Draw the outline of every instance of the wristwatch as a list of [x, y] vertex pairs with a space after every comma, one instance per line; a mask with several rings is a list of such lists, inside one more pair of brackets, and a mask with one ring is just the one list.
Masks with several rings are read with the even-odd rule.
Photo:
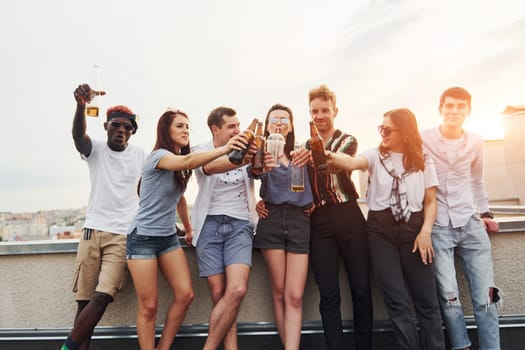
[[486, 212], [480, 213], [480, 218], [487, 218], [494, 219], [494, 214], [492, 212], [488, 211]]

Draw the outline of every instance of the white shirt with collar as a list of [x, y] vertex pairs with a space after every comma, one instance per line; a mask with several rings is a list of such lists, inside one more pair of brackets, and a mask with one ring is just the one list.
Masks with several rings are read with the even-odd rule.
[[434, 159], [439, 182], [437, 197], [438, 211], [435, 224], [441, 226], [447, 226], [450, 222], [454, 228], [464, 226], [476, 211], [483, 212], [488, 212], [488, 195], [485, 188], [483, 173], [483, 149], [484, 145], [483, 138], [475, 133], [464, 131], [462, 137], [458, 139], [449, 139], [443, 136], [438, 127], [421, 131], [425, 153]]

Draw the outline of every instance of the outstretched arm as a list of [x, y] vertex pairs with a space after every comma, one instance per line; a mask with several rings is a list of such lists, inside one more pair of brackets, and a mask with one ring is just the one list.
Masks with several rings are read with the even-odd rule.
[[337, 172], [343, 170], [349, 172], [355, 170], [367, 170], [369, 165], [367, 158], [361, 156], [353, 157], [341, 152], [334, 153], [327, 151], [325, 153], [327, 161], [329, 167], [329, 171], [333, 172]]
[[186, 155], [176, 155], [172, 153], [168, 153], [161, 158], [157, 166], [158, 169], [163, 169], [173, 171], [177, 171], [189, 169], [194, 169], [226, 154], [235, 149], [241, 149], [244, 145], [241, 140], [242, 136], [240, 133], [229, 140], [228, 143], [223, 146], [215, 148], [211, 150], [193, 152]]
[[[253, 142], [249, 145], [249, 149], [241, 164], [237, 165], [230, 162], [227, 156], [223, 156], [208, 163], [203, 166], [203, 172], [208, 175], [221, 173], [241, 167], [250, 163], [253, 157], [258, 150]], [[242, 133], [235, 136], [236, 137], [240, 137], [243, 142], [242, 144], [242, 148], [246, 148], [246, 138]]]
[[96, 95], [104, 95], [106, 92], [93, 90], [86, 84], [82, 84], [77, 87], [74, 92], [74, 96], [77, 103], [76, 109], [73, 122], [72, 133], [76, 148], [79, 152], [87, 157], [91, 153], [92, 147], [92, 143], [86, 132], [85, 104], [89, 102]]

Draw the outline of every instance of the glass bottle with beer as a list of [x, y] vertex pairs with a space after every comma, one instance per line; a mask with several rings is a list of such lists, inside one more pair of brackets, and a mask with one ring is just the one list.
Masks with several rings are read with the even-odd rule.
[[311, 138], [310, 136], [309, 144], [314, 164], [315, 170], [319, 173], [323, 173], [327, 171], [328, 167], [326, 160], [325, 151], [325, 147], [324, 142], [319, 133], [315, 125], [314, 121], [310, 121], [310, 132]]
[[263, 134], [263, 123], [259, 121], [257, 124], [257, 127], [254, 141], [257, 148], [256, 153], [253, 158], [251, 170], [254, 175], [258, 175], [262, 173], [264, 168], [265, 141]]
[[244, 157], [248, 151], [251, 143], [254, 139], [256, 126], [258, 122], [258, 118], [254, 118], [246, 130], [243, 131], [243, 133], [247, 139], [248, 143], [244, 149], [240, 150], [234, 150], [228, 154], [228, 158], [231, 163], [238, 165], [242, 163]]
[[99, 95], [98, 91], [99, 87], [99, 65], [93, 65], [93, 70], [90, 85], [91, 90], [90, 95], [90, 101], [86, 104], [85, 113], [87, 116], [94, 117], [99, 117]]
[[[290, 162], [289, 167], [291, 187], [291, 192], [304, 192], [304, 166], [299, 167]], [[300, 143], [296, 142], [294, 145], [294, 152], [297, 152], [303, 148]]]

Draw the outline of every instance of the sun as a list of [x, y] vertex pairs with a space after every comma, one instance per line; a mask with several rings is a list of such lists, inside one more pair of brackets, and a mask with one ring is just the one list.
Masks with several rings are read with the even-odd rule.
[[465, 122], [465, 129], [481, 134], [484, 138], [484, 140], [502, 140], [504, 137], [504, 129], [502, 121], [502, 116], [497, 114], [493, 115], [485, 114], [487, 115], [476, 114], [473, 112], [467, 119]]

